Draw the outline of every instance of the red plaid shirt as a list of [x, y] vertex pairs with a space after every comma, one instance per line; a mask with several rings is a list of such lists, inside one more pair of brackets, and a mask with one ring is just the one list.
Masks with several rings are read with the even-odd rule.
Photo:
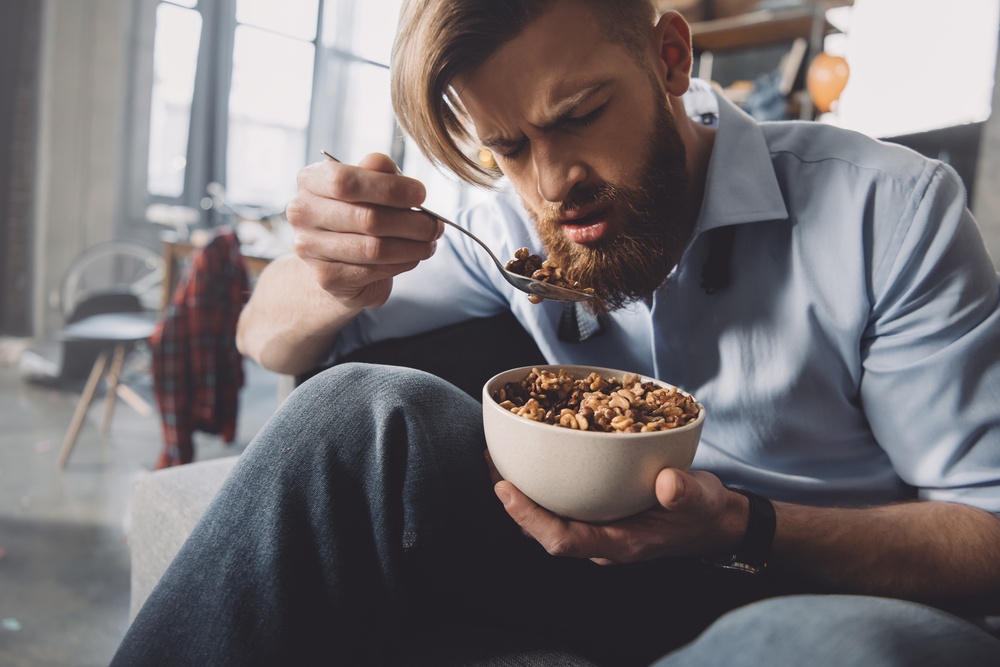
[[248, 295], [248, 278], [237, 237], [231, 230], [223, 229], [193, 259], [176, 288], [165, 316], [159, 323], [151, 339], [154, 389], [161, 416], [164, 447], [157, 464], [157, 469], [190, 462], [194, 459], [193, 433], [197, 431], [220, 435], [227, 444], [235, 439], [239, 392], [244, 382], [242, 357], [236, 347], [235, 336], [237, 320]]

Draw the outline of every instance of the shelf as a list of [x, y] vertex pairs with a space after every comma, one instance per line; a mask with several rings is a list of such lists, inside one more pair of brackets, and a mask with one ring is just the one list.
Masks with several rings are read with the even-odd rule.
[[[818, 19], [830, 7], [854, 4], [849, 2], [823, 3], [816, 7], [796, 7], [783, 9], [754, 11], [739, 15], [691, 24], [693, 47], [696, 52], [757, 48], [773, 44], [790, 42], [800, 37], [813, 40], [813, 31]], [[835, 32], [833, 26], [822, 20], [824, 34]]]

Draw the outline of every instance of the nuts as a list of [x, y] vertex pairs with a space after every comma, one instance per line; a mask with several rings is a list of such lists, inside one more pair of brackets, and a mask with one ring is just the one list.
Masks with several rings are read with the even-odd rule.
[[[528, 248], [522, 247], [516, 251], [513, 259], [509, 260], [505, 266], [506, 270], [519, 275], [531, 278], [557, 286], [576, 290], [591, 294], [595, 293], [593, 288], [583, 288], [578, 281], [572, 280], [565, 276], [562, 269], [536, 254], [532, 254]], [[544, 300], [541, 296], [530, 294], [527, 298], [534, 304], [540, 303]]]
[[641, 382], [637, 374], [627, 373], [619, 380], [592, 373], [583, 379], [576, 380], [564, 369], [559, 369], [558, 373], [534, 368], [521, 382], [509, 382], [493, 393], [493, 399], [503, 408], [521, 417], [566, 428], [604, 432], [631, 433], [667, 430], [688, 424], [698, 417], [699, 407], [695, 401], [675, 388], [666, 388], [651, 382]]

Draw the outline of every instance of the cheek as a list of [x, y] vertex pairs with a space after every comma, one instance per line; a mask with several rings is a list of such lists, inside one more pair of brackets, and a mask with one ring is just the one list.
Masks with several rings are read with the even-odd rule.
[[615, 123], [613, 127], [601, 137], [601, 145], [595, 155], [595, 170], [599, 171], [600, 178], [607, 182], [622, 186], [635, 185], [642, 181], [642, 175], [651, 140], [651, 118], [632, 110], [624, 120]]
[[607, 180], [620, 185], [637, 185], [645, 180], [643, 173], [647, 165], [651, 147], [657, 135], [657, 126], [662, 120], [662, 110], [668, 103], [667, 99], [656, 94], [652, 87], [633, 81], [633, 85], [623, 93], [621, 103], [609, 125], [604, 127], [600, 138], [603, 155], [612, 156], [605, 166]]
[[527, 160], [524, 165], [500, 165], [504, 175], [511, 184], [529, 212], [536, 216], [542, 212], [543, 201], [538, 191], [537, 181], [534, 175], [534, 169]]
[[643, 182], [643, 175], [653, 134], [652, 130], [654, 119], [633, 105], [612, 117], [607, 118], [583, 137], [577, 147], [588, 172], [587, 181], [591, 183], [605, 183], [623, 187], [633, 187]]

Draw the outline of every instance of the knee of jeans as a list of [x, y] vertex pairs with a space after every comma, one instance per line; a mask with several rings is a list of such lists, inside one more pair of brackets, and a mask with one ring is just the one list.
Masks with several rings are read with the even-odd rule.
[[443, 451], [458, 443], [473, 443], [482, 440], [481, 405], [461, 390], [433, 375], [408, 368], [358, 363], [346, 363], [326, 370], [305, 382], [289, 396], [248, 447], [250, 457], [262, 456], [266, 460], [273, 459], [277, 451], [283, 460], [296, 461], [295, 465], [322, 466], [331, 458], [354, 465], [375, 460], [387, 461], [393, 452], [403, 451], [413, 445]]
[[[345, 363], [326, 370], [307, 380], [290, 394], [255, 438], [249, 449], [253, 451], [279, 449], [300, 458], [316, 455], [326, 456], [355, 446], [364, 447], [369, 427], [382, 420], [379, 415], [387, 409], [408, 410], [413, 401], [424, 395], [440, 381], [433, 376], [409, 369], [371, 364]], [[338, 446], [330, 448], [335, 441]]]
[[427, 372], [405, 367], [368, 363], [350, 362], [330, 367], [306, 381], [295, 393], [321, 400], [329, 400], [330, 396], [343, 397], [346, 402], [358, 398], [362, 399], [375, 391], [381, 400], [391, 400], [394, 396], [412, 402], [418, 395], [430, 390], [436, 393], [449, 393], [453, 386]]
[[300, 412], [313, 418], [334, 420], [397, 410], [428, 413], [451, 409], [459, 405], [478, 406], [476, 402], [456, 387], [432, 374], [406, 367], [351, 362], [332, 367], [307, 380], [287, 400], [286, 410]]

